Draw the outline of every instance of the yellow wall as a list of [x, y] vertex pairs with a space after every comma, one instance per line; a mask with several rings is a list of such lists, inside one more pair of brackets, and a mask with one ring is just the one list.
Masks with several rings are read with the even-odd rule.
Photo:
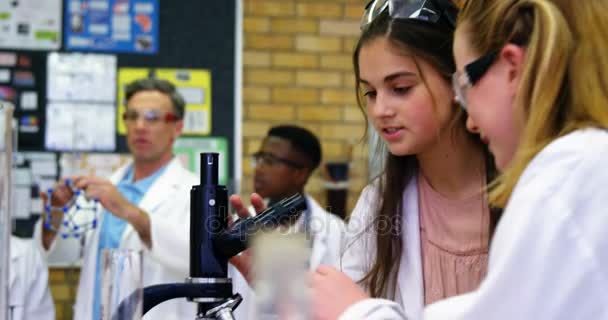
[[[244, 2], [243, 109], [243, 171], [242, 194], [247, 196], [252, 190], [252, 178], [253, 172], [249, 156], [258, 150], [262, 139], [271, 126], [285, 123], [301, 125], [316, 133], [321, 139], [325, 161], [346, 159], [349, 144], [356, 144], [353, 154], [353, 166], [348, 208], [352, 208], [359, 191], [364, 187], [367, 177], [367, 151], [359, 142], [364, 133], [364, 120], [356, 105], [352, 64], [352, 53], [359, 31], [359, 23], [366, 0], [249, 0]], [[321, 171], [317, 170], [307, 186], [307, 191], [324, 205], [325, 201]]]
[[49, 273], [49, 280], [52, 294], [55, 304], [56, 320], [73, 320], [73, 311], [72, 307], [74, 303], [78, 283], [79, 271], [77, 268], [50, 268]]

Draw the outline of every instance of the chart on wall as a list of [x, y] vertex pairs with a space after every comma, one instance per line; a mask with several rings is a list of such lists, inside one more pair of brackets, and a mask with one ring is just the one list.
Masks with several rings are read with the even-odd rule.
[[39, 50], [50, 50], [59, 49], [61, 42], [61, 22], [62, 0], [0, 0], [0, 48]]
[[48, 56], [47, 69], [47, 94], [45, 147], [49, 150], [64, 151], [115, 151], [115, 133], [116, 61], [116, 57], [111, 55], [73, 53], [69, 54], [59, 53], [53, 53]]
[[201, 69], [166, 69], [160, 68], [156, 69], [142, 68], [120, 68], [118, 72], [118, 98], [119, 106], [117, 110], [117, 122], [118, 133], [122, 135], [126, 134], [126, 129], [121, 116], [125, 109], [125, 94], [124, 90], [127, 84], [138, 79], [153, 77], [169, 81], [175, 85], [178, 91], [186, 101], [186, 109], [184, 117], [184, 126], [183, 133], [187, 135], [208, 135], [211, 131], [211, 108], [212, 104], [211, 89], [211, 74], [209, 70]]
[[159, 0], [66, 0], [64, 25], [65, 35], [65, 47], [69, 50], [116, 52], [151, 54], [157, 53], [158, 49], [159, 11]]

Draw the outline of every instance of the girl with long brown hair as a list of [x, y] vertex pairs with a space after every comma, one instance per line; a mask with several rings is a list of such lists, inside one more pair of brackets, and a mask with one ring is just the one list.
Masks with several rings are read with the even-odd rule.
[[432, 304], [425, 309], [422, 317], [410, 317], [398, 303], [384, 299], [368, 299], [364, 292], [335, 271], [320, 269], [314, 282], [318, 289], [340, 285], [340, 294], [348, 299], [322, 303], [329, 295], [329, 290], [316, 290], [317, 308], [328, 310], [326, 314], [347, 319], [519, 319], [608, 319], [607, 289], [608, 285], [608, 238], [605, 234], [608, 217], [606, 206], [608, 195], [608, 171], [606, 167], [608, 152], [608, 61], [605, 54], [608, 49], [608, 0], [573, 1], [565, 0], [468, 0], [461, 11], [455, 37], [454, 54], [458, 71], [453, 76], [456, 97], [469, 113], [468, 129], [479, 134], [487, 141], [501, 172], [490, 192], [491, 204], [506, 208], [492, 240], [487, 275], [476, 291]]
[[[458, 8], [451, 0], [411, 1], [379, 0], [369, 3], [363, 22], [362, 33], [353, 56], [360, 106], [380, 140], [378, 154], [385, 154], [384, 171], [363, 192], [349, 222], [345, 251], [339, 266], [351, 279], [358, 282], [371, 297], [389, 299], [404, 307], [408, 317], [419, 318], [424, 306], [437, 300], [474, 290], [485, 276], [490, 235], [499, 213], [489, 209], [484, 187], [495, 175], [494, 162], [478, 135], [467, 132], [465, 125], [466, 115], [455, 102], [450, 80], [455, 67], [452, 55], [452, 42]], [[325, 310], [315, 310], [323, 315]]]

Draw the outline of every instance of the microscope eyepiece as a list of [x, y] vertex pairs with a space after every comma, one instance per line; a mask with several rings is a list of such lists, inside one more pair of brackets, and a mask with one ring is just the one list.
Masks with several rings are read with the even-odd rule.
[[200, 183], [202, 186], [209, 185], [218, 185], [218, 178], [219, 166], [218, 168], [219, 154], [217, 153], [201, 153], [200, 156]]

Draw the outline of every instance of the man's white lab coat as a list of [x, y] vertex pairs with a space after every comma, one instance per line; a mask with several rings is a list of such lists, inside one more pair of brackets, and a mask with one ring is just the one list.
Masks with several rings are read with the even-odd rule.
[[[190, 192], [191, 187], [200, 183], [196, 176], [182, 167], [178, 159], [173, 158], [163, 173], [154, 183], [146, 193], [138, 206], [150, 215], [152, 248], [148, 249], [132, 226], [128, 224], [123, 233], [120, 245], [121, 249], [143, 250], [143, 286], [168, 283], [183, 283], [189, 274]], [[96, 260], [98, 254], [99, 228], [87, 232], [79, 284], [74, 313], [74, 320], [92, 319], [93, 293], [95, 282]], [[183, 299], [178, 299], [165, 302], [152, 309], [145, 315], [144, 319], [174, 320], [189, 319], [194, 319], [196, 314], [196, 305]], [[116, 185], [125, 175], [129, 164], [115, 172], [110, 179]], [[35, 236], [41, 244], [41, 227], [39, 222], [35, 230]], [[57, 239], [53, 244], [50, 251], [61, 245], [61, 239]]]

